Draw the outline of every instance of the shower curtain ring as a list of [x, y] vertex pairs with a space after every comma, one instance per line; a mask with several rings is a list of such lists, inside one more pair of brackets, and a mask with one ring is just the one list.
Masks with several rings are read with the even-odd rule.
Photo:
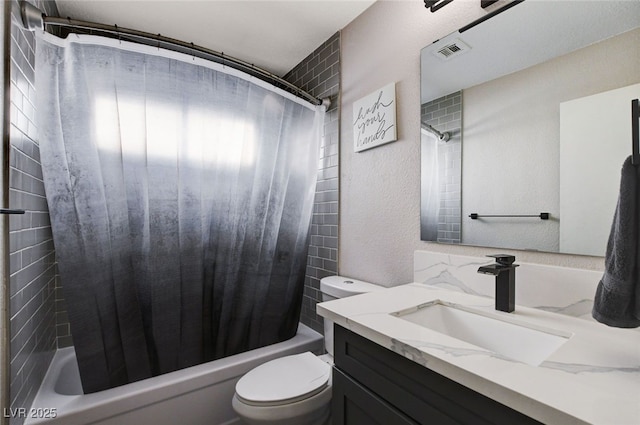
[[158, 39], [157, 37], [157, 44], [158, 42], [157, 47], [159, 51], [160, 49], [160, 39], [161, 35], [159, 32], [157, 35]]
[[192, 60], [195, 61], [195, 50], [196, 50], [193, 42], [189, 43], [191, 44], [192, 54]]
[[114, 24], [115, 30], [117, 34], [118, 38], [119, 44], [121, 44], [121, 35], [118, 29], [118, 28], [117, 24]]

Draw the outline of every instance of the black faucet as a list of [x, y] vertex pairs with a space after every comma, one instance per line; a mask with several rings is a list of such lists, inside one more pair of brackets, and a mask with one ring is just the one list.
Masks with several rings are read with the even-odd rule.
[[513, 312], [515, 308], [515, 267], [518, 267], [518, 264], [514, 264], [515, 256], [504, 254], [486, 255], [496, 259], [496, 263], [489, 265], [480, 267], [477, 273], [493, 275], [496, 276], [495, 303], [495, 309], [500, 311], [509, 312]]

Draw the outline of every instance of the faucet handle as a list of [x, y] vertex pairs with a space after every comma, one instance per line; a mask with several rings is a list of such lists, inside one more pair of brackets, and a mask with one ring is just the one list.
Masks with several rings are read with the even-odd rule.
[[515, 260], [515, 256], [506, 254], [494, 254], [490, 255], [485, 256], [495, 258], [497, 263], [501, 265], [508, 266], [513, 264]]

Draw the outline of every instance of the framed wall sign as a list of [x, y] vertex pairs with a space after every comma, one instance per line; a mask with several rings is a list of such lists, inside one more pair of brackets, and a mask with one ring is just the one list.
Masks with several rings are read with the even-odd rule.
[[396, 113], [396, 106], [395, 83], [391, 83], [386, 86], [373, 92], [357, 101], [353, 105], [354, 152], [358, 152], [397, 140]]

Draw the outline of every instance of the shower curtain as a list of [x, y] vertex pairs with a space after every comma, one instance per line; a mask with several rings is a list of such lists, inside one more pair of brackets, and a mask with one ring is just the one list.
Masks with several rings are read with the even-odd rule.
[[323, 114], [318, 108], [238, 71], [186, 55], [101, 37], [70, 35], [66, 41], [44, 33], [37, 38], [36, 80], [38, 121], [42, 165], [59, 270], [85, 394], [98, 391], [288, 339], [295, 334], [300, 311]]
[[440, 149], [440, 142], [435, 135], [421, 128], [421, 240], [432, 241], [438, 241], [438, 227], [441, 205], [441, 184], [440, 177], [442, 165], [439, 163], [442, 161]]

